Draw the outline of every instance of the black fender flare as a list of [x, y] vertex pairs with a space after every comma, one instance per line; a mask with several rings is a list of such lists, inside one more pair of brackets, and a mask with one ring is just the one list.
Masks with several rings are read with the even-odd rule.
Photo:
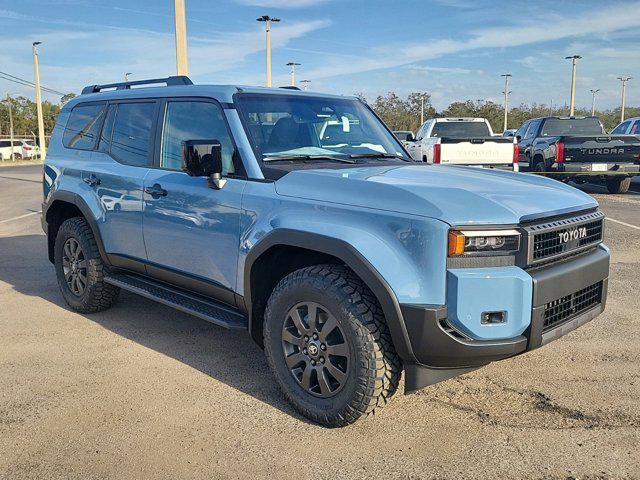
[[57, 202], [62, 202], [71, 204], [77, 207], [80, 211], [92, 230], [101, 258], [105, 265], [110, 265], [97, 223], [92, 211], [84, 199], [78, 194], [71, 192], [62, 190], [58, 190], [49, 196], [43, 205], [42, 212], [42, 218], [43, 228], [48, 237], [48, 226], [50, 218], [49, 213], [50, 208]]
[[262, 254], [272, 247], [282, 245], [303, 248], [336, 257], [355, 272], [365, 283], [369, 287], [380, 303], [387, 322], [396, 351], [405, 363], [415, 363], [416, 361], [411, 345], [399, 303], [392, 289], [383, 277], [355, 247], [343, 240], [318, 234], [288, 229], [278, 229], [272, 231], [260, 239], [252, 248], [246, 257], [244, 269], [244, 300], [249, 319], [249, 331], [252, 331], [252, 324], [254, 320], [252, 316], [251, 293], [251, 272], [253, 265]]

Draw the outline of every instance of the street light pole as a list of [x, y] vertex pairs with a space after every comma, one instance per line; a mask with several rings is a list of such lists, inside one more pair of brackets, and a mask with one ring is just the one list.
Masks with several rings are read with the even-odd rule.
[[38, 128], [40, 148], [40, 155], [43, 162], [46, 157], [46, 144], [41, 97], [41, 91], [39, 73], [39, 67], [37, 47], [43, 42], [33, 42], [32, 46], [34, 65], [35, 88], [36, 92], [36, 102], [37, 110]]
[[591, 115], [594, 116], [595, 116], [595, 100], [596, 94], [601, 90], [599, 89], [591, 89], [590, 91], [592, 94], [592, 111]]
[[618, 78], [622, 83], [621, 107], [621, 120], [619, 121], [623, 122], [625, 118], [625, 103], [626, 83], [633, 77], [618, 77]]
[[128, 82], [129, 80], [129, 75], [132, 75], [132, 72], [128, 72], [124, 74], [124, 78], [125, 82]]
[[572, 59], [572, 74], [571, 83], [570, 104], [570, 116], [574, 116], [575, 100], [575, 90], [576, 70], [576, 66], [577, 60], [583, 58], [579, 55], [575, 55], [571, 56], [568, 56], [564, 59]]
[[188, 75], [187, 39], [186, 26], [185, 0], [174, 0], [174, 13], [175, 35], [176, 59], [177, 75]]
[[10, 131], [11, 153], [11, 160], [15, 162], [14, 145], [14, 133], [12, 113], [12, 104], [11, 99], [9, 94], [7, 94], [7, 98], [6, 101], [8, 106], [9, 114]]
[[308, 85], [309, 87], [310, 80], [301, 80], [300, 83], [301, 84], [303, 85], [303, 90], [306, 91], [308, 90]]
[[509, 73], [505, 74], [501, 74], [501, 76], [505, 77], [504, 98], [504, 118], [503, 131], [507, 130], [508, 122], [508, 96], [510, 92], [509, 89], [509, 80], [512, 74]]
[[263, 16], [255, 19], [260, 22], [265, 22], [266, 38], [266, 73], [267, 87], [272, 87], [271, 68], [271, 40], [270, 38], [271, 22], [278, 22], [282, 21], [279, 18], [271, 17], [267, 15], [263, 15]]
[[301, 65], [300, 63], [292, 62], [285, 64], [290, 67], [290, 78], [291, 86], [295, 87], [295, 67]]

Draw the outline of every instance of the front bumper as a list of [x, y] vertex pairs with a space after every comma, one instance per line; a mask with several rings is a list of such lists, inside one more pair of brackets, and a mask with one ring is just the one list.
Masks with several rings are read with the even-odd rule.
[[[407, 391], [412, 391], [480, 367], [494, 361], [503, 359], [530, 351], [554, 340], [598, 316], [605, 309], [610, 256], [607, 247], [599, 246], [592, 250], [549, 266], [543, 266], [527, 272], [532, 278], [533, 283], [531, 323], [523, 334], [504, 340], [472, 340], [460, 334], [447, 323], [447, 306], [401, 305], [403, 316], [413, 351], [418, 363], [406, 366], [406, 376], [405, 387]], [[594, 285], [598, 285], [598, 300], [581, 310], [575, 307], [575, 314], [570, 313], [574, 303], [579, 306], [579, 298], [574, 300], [572, 295], [588, 289]], [[566, 317], [555, 324], [548, 325], [550, 317], [546, 311], [567, 299], [570, 304], [565, 311]]]

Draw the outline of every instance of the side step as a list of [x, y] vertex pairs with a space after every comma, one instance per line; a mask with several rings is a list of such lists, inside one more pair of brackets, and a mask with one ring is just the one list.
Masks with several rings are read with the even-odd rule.
[[105, 282], [145, 297], [229, 329], [247, 329], [248, 324], [245, 316], [228, 306], [200, 296], [196, 294], [189, 293], [146, 278], [134, 275], [114, 273], [110, 273], [105, 278]]

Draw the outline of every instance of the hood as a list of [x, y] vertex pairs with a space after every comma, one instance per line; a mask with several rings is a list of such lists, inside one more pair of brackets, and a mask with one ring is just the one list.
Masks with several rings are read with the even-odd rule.
[[340, 204], [436, 218], [453, 225], [486, 225], [511, 224], [593, 208], [599, 205], [593, 198], [577, 189], [551, 179], [534, 175], [469, 167], [439, 166], [424, 164], [416, 164], [404, 166], [374, 166], [334, 169], [317, 169], [292, 171], [275, 182], [276, 192], [284, 196], [308, 199], [324, 203]]

